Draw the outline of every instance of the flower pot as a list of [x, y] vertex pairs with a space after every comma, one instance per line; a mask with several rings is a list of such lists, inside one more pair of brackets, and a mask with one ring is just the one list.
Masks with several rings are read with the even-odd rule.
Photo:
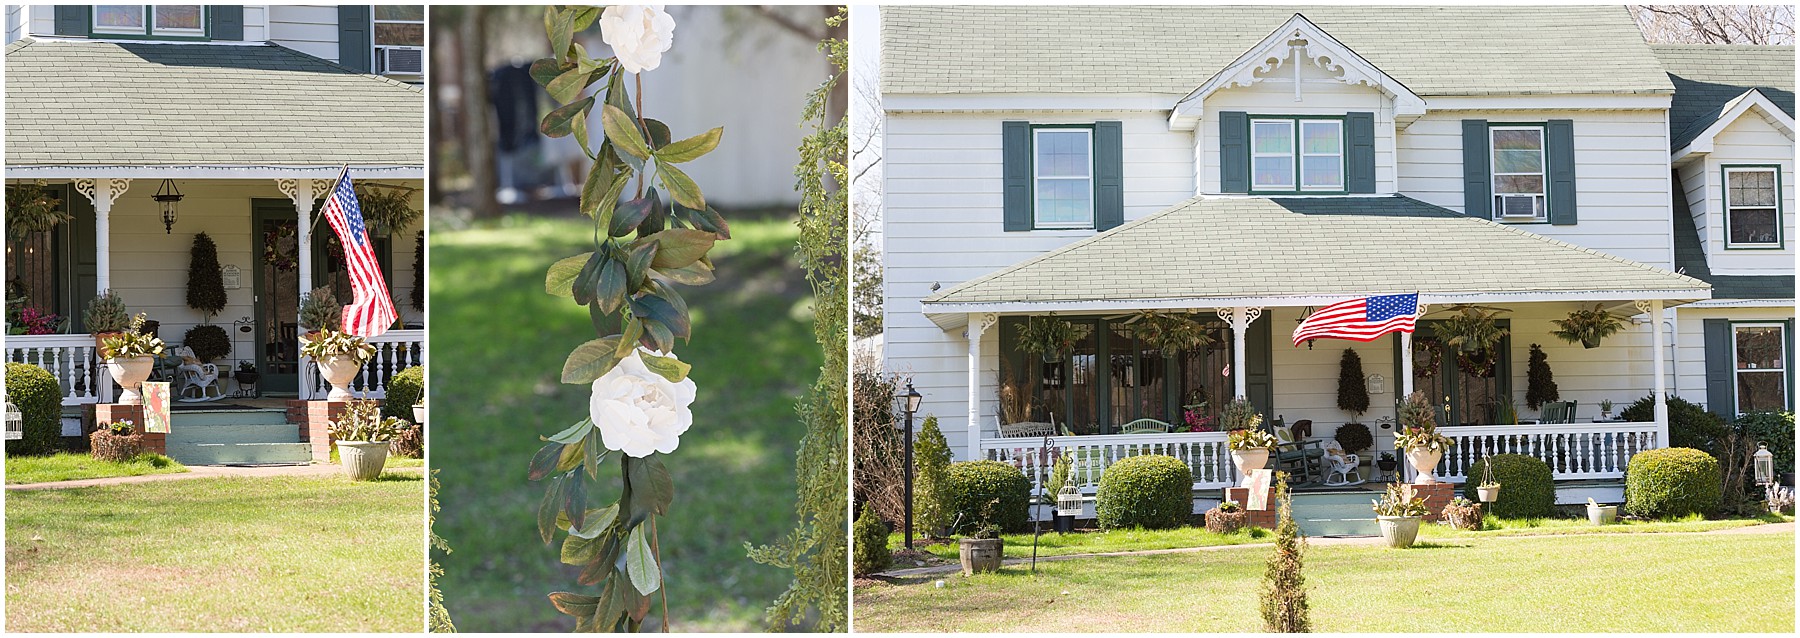
[[106, 367], [113, 380], [124, 389], [116, 402], [121, 404], [136, 405], [141, 404], [141, 396], [138, 391], [140, 385], [149, 378], [153, 370], [155, 358], [151, 356], [106, 359]]
[[1384, 472], [1392, 472], [1397, 469], [1398, 462], [1396, 460], [1386, 459], [1378, 459], [1376, 462], [1378, 467]]
[[332, 387], [327, 399], [333, 401], [350, 400], [353, 396], [348, 386], [362, 367], [362, 363], [350, 357], [341, 355], [319, 360], [318, 365], [321, 373]]
[[1210, 532], [1218, 534], [1230, 534], [1248, 525], [1248, 512], [1241, 510], [1228, 513], [1215, 508], [1205, 512], [1205, 528]]
[[1074, 527], [1075, 516], [1059, 514], [1054, 517], [1054, 529], [1059, 533], [1069, 533], [1073, 531]]
[[1600, 344], [1600, 340], [1596, 338], [1582, 338], [1581, 343], [1584, 349], [1590, 349], [1597, 348]]
[[1416, 540], [1422, 518], [1418, 516], [1377, 516], [1378, 524], [1382, 538], [1390, 548], [1407, 548], [1413, 545]]
[[414, 404], [411, 408], [412, 415], [414, 416], [414, 423], [420, 424], [425, 423], [426, 411], [424, 404]]
[[1433, 473], [1435, 468], [1442, 456], [1443, 451], [1422, 447], [1409, 448], [1404, 452], [1408, 462], [1419, 475], [1414, 479], [1413, 484], [1433, 484], [1438, 482]]
[[1247, 484], [1251, 470], [1265, 468], [1269, 455], [1269, 450], [1265, 448], [1252, 448], [1240, 450], [1231, 450], [1231, 457], [1237, 468], [1243, 484]]
[[1484, 503], [1492, 503], [1497, 501], [1499, 486], [1488, 487], [1482, 486], [1477, 487], [1479, 500]]
[[1618, 505], [1600, 505], [1590, 504], [1587, 509], [1590, 523], [1595, 526], [1610, 524], [1617, 520]]
[[257, 383], [260, 377], [260, 372], [246, 372], [240, 371], [235, 373], [235, 378], [240, 384], [249, 385], [253, 385]]
[[389, 452], [389, 442], [345, 441], [336, 441], [340, 461], [345, 475], [353, 481], [368, 481], [373, 480], [380, 475]]
[[982, 572], [994, 572], [1000, 569], [1003, 557], [1003, 539], [998, 538], [984, 539], [965, 538], [959, 541], [959, 556], [963, 574], [967, 576]]

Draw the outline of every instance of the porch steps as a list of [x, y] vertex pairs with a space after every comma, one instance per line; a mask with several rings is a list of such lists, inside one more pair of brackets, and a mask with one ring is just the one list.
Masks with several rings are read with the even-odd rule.
[[1370, 502], [1380, 497], [1379, 493], [1366, 490], [1339, 492], [1294, 492], [1293, 497], [1293, 515], [1302, 533], [1308, 536], [1356, 536], [1379, 535], [1379, 530]]
[[262, 410], [206, 411], [179, 411], [172, 414], [171, 432], [167, 439], [168, 455], [186, 465], [306, 464], [312, 460], [311, 445], [300, 441], [298, 426], [287, 422], [285, 411], [278, 409]]

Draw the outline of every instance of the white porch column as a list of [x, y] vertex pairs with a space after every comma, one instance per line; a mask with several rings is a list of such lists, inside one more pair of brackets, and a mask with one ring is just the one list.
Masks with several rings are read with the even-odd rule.
[[1400, 342], [1401, 372], [1399, 400], [1404, 400], [1413, 392], [1414, 378], [1413, 334], [1409, 332], [1399, 332]]
[[129, 188], [130, 180], [110, 178], [74, 180], [75, 189], [90, 200], [95, 209], [96, 261], [96, 295], [103, 294], [111, 288], [110, 279], [110, 210], [114, 202]]
[[297, 250], [298, 286], [300, 294], [310, 293], [313, 288], [311, 278], [312, 273], [311, 262], [310, 240], [311, 222], [316, 193], [321, 189], [315, 185], [316, 180], [308, 179], [277, 179], [277, 186], [294, 204], [297, 215]]
[[[1233, 337], [1233, 352], [1232, 375], [1234, 382], [1234, 398], [1248, 398], [1247, 385], [1247, 332], [1249, 325], [1259, 317], [1262, 311], [1262, 307], [1238, 307], [1216, 308], [1215, 312], [1231, 324]], [[1273, 406], [1258, 406], [1264, 410], [1271, 410]]]
[[997, 315], [992, 313], [969, 314], [968, 326], [965, 333], [968, 341], [968, 390], [967, 453], [966, 460], [980, 460], [981, 425], [980, 416], [980, 390], [981, 343], [983, 334], [997, 323]]
[[1652, 333], [1654, 388], [1654, 417], [1658, 429], [1659, 445], [1668, 446], [1668, 425], [1669, 417], [1667, 403], [1666, 357], [1662, 325], [1663, 317], [1663, 300], [1640, 301], [1635, 303], [1639, 310], [1647, 313]]

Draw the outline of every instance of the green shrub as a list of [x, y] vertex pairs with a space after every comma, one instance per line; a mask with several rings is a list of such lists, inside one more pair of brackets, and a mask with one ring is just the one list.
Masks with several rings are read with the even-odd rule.
[[871, 507], [865, 504], [861, 514], [855, 521], [853, 531], [853, 564], [855, 576], [863, 576], [885, 570], [892, 563], [892, 555], [888, 547], [888, 530], [879, 517], [874, 514]]
[[[1666, 400], [1669, 411], [1669, 446], [1691, 448], [1709, 452], [1717, 452], [1719, 440], [1730, 430], [1724, 419], [1686, 400], [1671, 396]], [[1646, 396], [1633, 403], [1620, 414], [1620, 418], [1630, 422], [1654, 422], [1653, 397]]]
[[1773, 462], [1777, 473], [1795, 471], [1794, 447], [1795, 443], [1795, 425], [1793, 412], [1761, 411], [1740, 415], [1733, 425], [1754, 443], [1764, 443], [1773, 456]]
[[49, 454], [55, 451], [61, 435], [60, 415], [63, 391], [55, 377], [42, 368], [34, 365], [8, 362], [5, 374], [7, 399], [19, 409], [22, 415], [22, 438], [16, 441], [6, 441], [7, 454], [40, 455]]
[[916, 466], [914, 498], [915, 531], [927, 536], [937, 537], [943, 535], [954, 521], [956, 506], [948, 486], [948, 475], [953, 456], [934, 416], [927, 416], [914, 442], [914, 462]]
[[1652, 518], [1677, 517], [1693, 514], [1711, 514], [1719, 507], [1723, 496], [1719, 461], [1702, 450], [1678, 447], [1643, 451], [1632, 457], [1626, 471], [1625, 511], [1633, 515]]
[[419, 365], [406, 368], [392, 376], [387, 385], [386, 396], [383, 403], [383, 416], [390, 416], [409, 421], [413, 420], [412, 406], [420, 400], [424, 387], [424, 365]]
[[1488, 512], [1501, 518], [1541, 518], [1554, 516], [1555, 510], [1555, 490], [1552, 470], [1545, 462], [1533, 457], [1516, 454], [1500, 454], [1476, 462], [1470, 468], [1462, 488], [1463, 495], [1471, 501], [1478, 500], [1477, 487], [1486, 475], [1486, 465], [1491, 463], [1493, 467], [1493, 480], [1501, 485], [1497, 500], [1488, 507]]
[[1112, 464], [1104, 470], [1099, 483], [1096, 502], [1098, 525], [1103, 529], [1140, 527], [1151, 529], [1161, 529], [1179, 527], [1188, 521], [1192, 513], [1192, 475], [1188, 467], [1178, 459], [1163, 455], [1141, 455], [1127, 458]]
[[[985, 524], [997, 525], [1002, 531], [1022, 531], [1027, 528], [1031, 483], [1019, 469], [1009, 464], [990, 460], [951, 463], [946, 474], [947, 497], [951, 506], [953, 533], [969, 533]], [[990, 501], [998, 501], [992, 506], [992, 519], [984, 518], [983, 512]]]
[[218, 325], [202, 324], [191, 328], [184, 334], [183, 345], [193, 350], [195, 358], [203, 362], [210, 362], [228, 355], [232, 349], [230, 338], [226, 331]]

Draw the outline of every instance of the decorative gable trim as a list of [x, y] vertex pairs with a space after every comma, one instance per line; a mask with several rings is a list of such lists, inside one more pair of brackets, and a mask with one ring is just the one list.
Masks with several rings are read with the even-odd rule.
[[1673, 163], [1681, 163], [1691, 155], [1712, 153], [1715, 137], [1743, 115], [1754, 110], [1773, 126], [1782, 131], [1791, 143], [1795, 138], [1795, 119], [1777, 106], [1759, 89], [1753, 88], [1721, 106], [1721, 115], [1683, 147], [1675, 151], [1670, 158]]
[[[1302, 66], [1309, 63], [1346, 84], [1367, 86], [1377, 89], [1394, 101], [1396, 120], [1408, 120], [1425, 113], [1425, 101], [1400, 82], [1384, 72], [1297, 12], [1293, 17], [1176, 104], [1169, 123], [1174, 130], [1192, 130], [1202, 118], [1204, 100], [1217, 91], [1234, 87], [1248, 87], [1265, 80], [1285, 66], [1293, 71], [1297, 79]], [[1301, 100], [1300, 84], [1296, 81], [1296, 101]]]

